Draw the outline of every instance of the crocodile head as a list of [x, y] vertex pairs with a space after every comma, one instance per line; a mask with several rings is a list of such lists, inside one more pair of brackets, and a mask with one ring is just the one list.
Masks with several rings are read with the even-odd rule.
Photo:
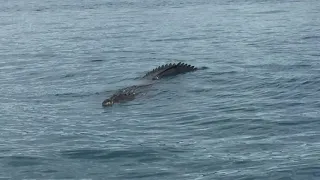
[[102, 106], [112, 106], [114, 103], [112, 99], [106, 99], [102, 102]]
[[134, 93], [119, 93], [121, 94], [116, 94], [109, 98], [104, 100], [102, 103], [102, 106], [112, 106], [113, 104], [120, 103], [133, 100], [134, 99], [136, 94]]

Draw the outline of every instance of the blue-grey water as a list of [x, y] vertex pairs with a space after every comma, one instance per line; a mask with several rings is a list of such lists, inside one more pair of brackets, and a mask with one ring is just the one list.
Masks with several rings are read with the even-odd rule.
[[[259, 1], [253, 0], [216, 0], [99, 0], [95, 1], [77, 0], [3, 0], [0, 6], [0, 179], [166, 179], [229, 180], [233, 179], [250, 180], [320, 180], [320, 0]], [[130, 102], [104, 109], [100, 103], [118, 89], [143, 82], [136, 78], [160, 65], [179, 61], [199, 67], [206, 66], [210, 69], [180, 75], [160, 82], [150, 93]]]

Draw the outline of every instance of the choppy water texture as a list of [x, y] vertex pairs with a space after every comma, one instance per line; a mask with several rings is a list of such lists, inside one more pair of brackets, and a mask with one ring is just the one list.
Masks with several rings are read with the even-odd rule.
[[[2, 2], [0, 6], [0, 113], [0, 178], [17, 179], [82, 179], [198, 179], [239, 179], [304, 180], [320, 179], [320, 42], [320, 0], [263, 1], [245, 0], [240, 1], [178, 0], [121, 0], [78, 1], [70, 0], [35, 0], [31, 1], [13, 0]], [[179, 61], [200, 67], [206, 65], [209, 69], [189, 73], [164, 81], [149, 94], [128, 103], [104, 109], [100, 103], [118, 89], [141, 82], [138, 77], [159, 65]]]

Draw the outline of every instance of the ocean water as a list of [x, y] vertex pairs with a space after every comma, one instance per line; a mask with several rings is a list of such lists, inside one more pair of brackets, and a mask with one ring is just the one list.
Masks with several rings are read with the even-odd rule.
[[[67, 0], [4, 0], [0, 5], [0, 179], [161, 179], [228, 180], [232, 179], [251, 180], [320, 180], [320, 5], [320, 0], [259, 1], [249, 0], [212, 1], [208, 0], [81, 0], [77, 1]], [[163, 64], [181, 61], [199, 67], [205, 66], [209, 69], [180, 75], [157, 83], [152, 92], [131, 102], [107, 108], [101, 106], [102, 101], [118, 89], [143, 82], [138, 79], [151, 69]]]

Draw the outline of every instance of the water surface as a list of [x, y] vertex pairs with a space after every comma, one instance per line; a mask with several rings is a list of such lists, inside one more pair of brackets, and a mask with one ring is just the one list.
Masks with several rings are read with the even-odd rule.
[[[153, 179], [280, 179], [308, 180], [320, 178], [320, 125], [319, 121], [320, 95], [320, 43], [320, 4], [317, 0], [279, 2], [274, 0], [262, 1], [220, 1], [194, 0], [140, 1], [135, 0], [65, 1], [37, 0], [29, 1], [16, 0], [2, 2], [0, 6], [0, 99], [0, 178], [9, 179]], [[162, 82], [153, 94], [128, 103], [110, 108], [102, 108], [101, 102], [119, 88], [142, 82], [136, 79], [159, 65], [179, 61], [208, 69], [185, 74]]]

